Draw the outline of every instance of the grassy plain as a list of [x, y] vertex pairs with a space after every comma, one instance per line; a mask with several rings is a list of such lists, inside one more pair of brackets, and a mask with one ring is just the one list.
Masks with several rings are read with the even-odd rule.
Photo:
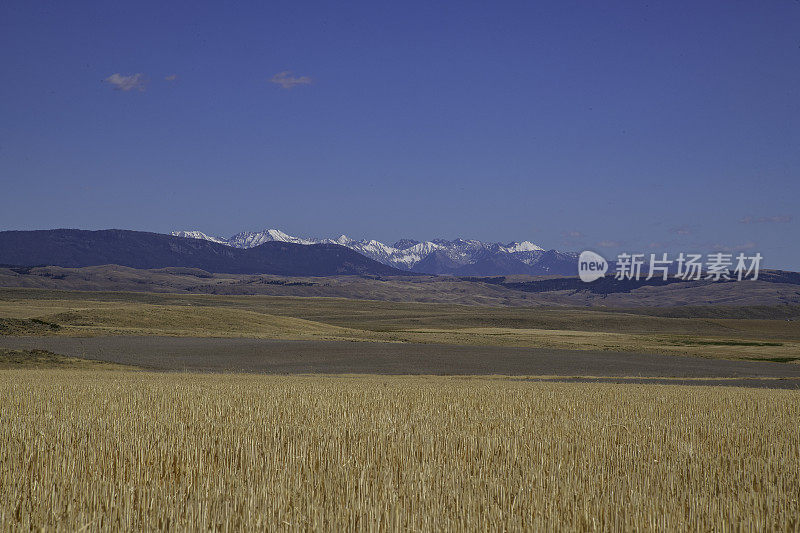
[[[797, 530], [800, 526], [800, 391], [647, 384], [557, 383], [504, 377], [344, 376], [153, 373], [36, 350], [0, 350], [0, 529], [135, 530], [171, 529], [398, 530], [653, 530]], [[770, 359], [796, 363], [800, 355], [800, 321], [792, 320], [794, 309], [701, 307], [676, 310], [509, 307], [259, 295], [244, 296], [0, 289], [0, 335], [63, 336], [148, 335], [431, 343], [482, 346], [522, 346], [662, 353], [740, 359]]]
[[12, 350], [0, 348], [0, 370], [25, 368], [26, 369], [66, 369], [109, 370], [127, 370], [133, 367], [113, 363], [66, 356], [42, 350]]
[[440, 303], [492, 306], [603, 306], [619, 308], [642, 307], [671, 307], [720, 305], [727, 306], [793, 306], [796, 314], [800, 311], [800, 280], [790, 273], [763, 271], [759, 280], [742, 283], [689, 282], [664, 285], [648, 285], [624, 291], [600, 292], [570, 288], [531, 292], [515, 284], [542, 280], [542, 277], [522, 276], [501, 276], [493, 278], [463, 278], [448, 276], [416, 276], [368, 277], [355, 276], [315, 277], [287, 277], [264, 275], [215, 274], [192, 268], [172, 268], [144, 270], [112, 265], [80, 268], [40, 267], [8, 269], [0, 266], [0, 287], [21, 287], [58, 290], [106, 291], [232, 295], [258, 295], [343, 298], [395, 302]]
[[766, 359], [790, 362], [800, 360], [800, 320], [785, 319], [785, 309], [755, 308], [749, 314], [762, 318], [723, 318], [727, 316], [747, 316], [748, 308], [707, 307], [683, 310], [680, 316], [659, 316], [664, 310], [465, 306], [452, 304], [396, 302], [326, 298], [259, 296], [47, 291], [31, 289], [0, 289], [0, 335], [156, 335], [369, 341], [510, 346], [641, 352], [737, 359]]
[[75, 370], [13, 370], [0, 373], [0, 524], [0, 529], [147, 530], [159, 529], [490, 530], [614, 529], [619, 530], [793, 530], [800, 527], [800, 392], [712, 387], [543, 383], [499, 378], [253, 376], [91, 372]]

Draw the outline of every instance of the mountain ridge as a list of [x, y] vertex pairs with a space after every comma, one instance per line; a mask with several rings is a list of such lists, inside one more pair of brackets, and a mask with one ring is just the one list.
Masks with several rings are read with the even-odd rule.
[[94, 231], [71, 229], [28, 231], [0, 231], [0, 264], [24, 266], [55, 266], [73, 268], [111, 264], [140, 269], [152, 269], [172, 267], [198, 268], [210, 272], [237, 274], [270, 274], [292, 276], [368, 275], [373, 276], [409, 274], [372, 260], [346, 247], [330, 244], [299, 245], [295, 243], [272, 241], [248, 248], [236, 248], [206, 239], [181, 237], [155, 233], [113, 229]]
[[335, 244], [346, 247], [382, 264], [411, 273], [485, 276], [526, 274], [531, 275], [577, 275], [577, 254], [545, 249], [529, 241], [502, 243], [459, 238], [454, 240], [438, 239], [427, 241], [419, 241], [412, 239], [402, 239], [391, 245], [372, 239], [355, 240], [343, 235], [335, 239], [303, 238], [289, 235], [279, 229], [266, 229], [259, 232], [242, 232], [227, 238], [212, 236], [199, 231], [173, 231], [171, 235], [189, 238], [202, 239], [224, 244], [234, 248], [247, 248], [268, 242], [287, 242], [304, 245], [321, 244]]

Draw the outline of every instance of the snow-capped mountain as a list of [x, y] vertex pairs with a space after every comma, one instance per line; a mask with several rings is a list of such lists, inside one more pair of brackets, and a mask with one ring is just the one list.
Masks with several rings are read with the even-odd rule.
[[269, 229], [261, 232], [243, 232], [235, 235], [228, 240], [226, 244], [238, 248], [251, 248], [267, 242], [275, 241], [306, 245], [319, 243], [323, 241], [312, 239], [304, 239], [291, 236], [279, 230], [273, 229]]
[[199, 239], [229, 245], [228, 240], [208, 235], [202, 232], [198, 231], [175, 231], [171, 233], [174, 236], [189, 238]]
[[302, 238], [291, 236], [277, 229], [267, 229], [260, 232], [242, 232], [227, 239], [208, 235], [199, 231], [174, 231], [172, 235], [182, 237], [208, 240], [237, 248], [251, 248], [267, 242], [277, 241], [307, 245], [316, 244], [336, 244], [352, 249], [373, 260], [406, 271], [433, 274], [475, 275], [479, 276], [525, 274], [552, 274], [575, 275], [577, 254], [547, 250], [529, 241], [506, 243], [486, 243], [476, 240], [459, 239], [451, 240], [437, 239], [423, 242], [407, 239], [388, 245], [376, 240], [356, 240], [343, 235], [335, 239]]

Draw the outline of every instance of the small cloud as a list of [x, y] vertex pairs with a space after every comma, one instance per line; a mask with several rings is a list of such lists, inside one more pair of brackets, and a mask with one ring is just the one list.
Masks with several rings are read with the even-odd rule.
[[648, 246], [648, 250], [659, 251], [664, 251], [674, 245], [676, 241], [669, 240], [671, 241], [658, 241], [650, 242]]
[[622, 244], [618, 241], [609, 240], [605, 240], [597, 243], [597, 246], [604, 248], [619, 248]]
[[284, 89], [290, 89], [298, 85], [307, 85], [312, 83], [312, 78], [305, 76], [293, 76], [291, 71], [283, 71], [274, 75], [270, 80], [271, 83], [279, 85]]
[[164, 80], [167, 81], [175, 81], [178, 79], [178, 75], [176, 74], [173, 74], [165, 76]]
[[733, 245], [715, 244], [710, 247], [714, 252], [734, 252], [750, 250], [754, 249], [757, 245], [752, 241], [737, 245]]
[[676, 234], [677, 235], [684, 236], [691, 235], [692, 233], [692, 229], [685, 225], [681, 226], [670, 229], [670, 233]]
[[115, 90], [126, 92], [133, 90], [137, 90], [141, 92], [145, 91], [146, 80], [143, 74], [139, 73], [128, 75], [123, 75], [116, 73], [103, 80], [113, 86]]
[[561, 239], [561, 244], [566, 247], [585, 247], [585, 236], [582, 232], [578, 231], [566, 231], [561, 233], [562, 241]]
[[747, 216], [743, 217], [738, 221], [743, 224], [750, 224], [773, 223], [788, 223], [793, 220], [793, 216], [783, 215], [777, 216], [757, 217]]

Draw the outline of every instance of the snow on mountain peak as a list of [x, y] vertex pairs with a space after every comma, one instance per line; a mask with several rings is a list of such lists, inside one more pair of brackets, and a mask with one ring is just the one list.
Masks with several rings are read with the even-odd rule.
[[461, 239], [450, 241], [443, 239], [422, 242], [405, 239], [398, 241], [395, 246], [389, 246], [377, 240], [355, 240], [343, 234], [335, 239], [298, 238], [277, 229], [266, 229], [260, 232], [243, 232], [226, 239], [211, 236], [199, 231], [181, 231], [171, 232], [175, 236], [208, 240], [238, 248], [251, 248], [267, 242], [275, 241], [306, 245], [323, 243], [342, 245], [379, 262], [405, 270], [413, 270], [415, 265], [434, 253], [443, 254], [454, 268], [473, 264], [490, 254], [501, 254], [517, 260], [522, 264], [530, 266], [536, 263], [543, 252], [543, 248], [529, 241], [513, 242], [506, 245], [499, 243], [485, 243], [477, 240]]
[[509, 253], [522, 252], [540, 251], [544, 251], [543, 248], [529, 241], [525, 241], [521, 242], [513, 242], [503, 248]]
[[239, 248], [251, 248], [265, 243], [274, 241], [308, 245], [309, 244], [314, 244], [318, 241], [298, 238], [287, 234], [277, 229], [266, 229], [260, 232], [243, 232], [235, 235], [228, 240], [228, 245]]
[[228, 244], [227, 240], [218, 237], [210, 236], [202, 232], [194, 230], [189, 231], [175, 231], [171, 232], [171, 235], [174, 236], [186, 238], [191, 238], [205, 240], [222, 244]]
[[415, 244], [404, 251], [419, 254], [426, 255], [442, 247], [442, 245], [436, 243], [431, 241], [426, 241]]
[[276, 229], [269, 229], [264, 231], [274, 240], [286, 242], [294, 238], [281, 231]]

